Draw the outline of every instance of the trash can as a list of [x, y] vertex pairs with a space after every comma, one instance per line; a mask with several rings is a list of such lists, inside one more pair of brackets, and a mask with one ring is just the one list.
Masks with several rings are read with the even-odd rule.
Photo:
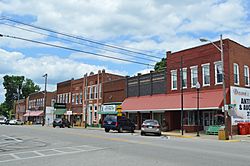
[[238, 123], [239, 133], [241, 135], [247, 135], [248, 134], [248, 130], [247, 123]]
[[220, 128], [218, 132], [218, 139], [221, 140], [229, 140], [229, 135], [227, 131], [225, 131], [225, 127], [224, 126], [220, 127]]

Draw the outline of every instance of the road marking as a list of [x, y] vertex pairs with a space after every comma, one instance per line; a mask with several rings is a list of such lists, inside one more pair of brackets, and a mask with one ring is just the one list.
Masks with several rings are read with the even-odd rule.
[[5, 135], [1, 135], [9, 139], [13, 140], [17, 142], [24, 142], [21, 140], [17, 139], [14, 137], [9, 136]]
[[[80, 146], [68, 147], [58, 148], [50, 149], [46, 149], [34, 151], [27, 151], [15, 153], [6, 154], [0, 155], [0, 163], [13, 161], [22, 160], [37, 158], [45, 157], [56, 156], [62, 155], [71, 154], [82, 152], [89, 152], [94, 151], [107, 149], [108, 148], [98, 147], [90, 146], [86, 145], [82, 145]], [[44, 151], [50, 151], [59, 152], [57, 153], [47, 154], [43, 154], [46, 152]], [[30, 154], [34, 156], [22, 156], [26, 154]], [[5, 158], [3, 157], [7, 157], [10, 156], [13, 158], [11, 159]], [[70, 151], [62, 151], [62, 149], [67, 149]], [[86, 149], [86, 147], [90, 148], [91, 147], [93, 149]], [[84, 148], [85, 146], [85, 150]]]

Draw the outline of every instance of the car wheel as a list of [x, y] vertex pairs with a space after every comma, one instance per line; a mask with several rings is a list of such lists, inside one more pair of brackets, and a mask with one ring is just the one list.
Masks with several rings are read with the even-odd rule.
[[146, 134], [143, 132], [141, 132], [141, 136], [144, 136]]
[[111, 129], [106, 129], [105, 127], [105, 132], [109, 132], [110, 130]]
[[57, 127], [53, 125], [53, 128]]
[[118, 132], [120, 133], [124, 132], [123, 131], [122, 127], [119, 127]]
[[134, 133], [135, 128], [133, 127], [131, 127], [131, 133]]
[[161, 133], [159, 133], [158, 136], [161, 136]]

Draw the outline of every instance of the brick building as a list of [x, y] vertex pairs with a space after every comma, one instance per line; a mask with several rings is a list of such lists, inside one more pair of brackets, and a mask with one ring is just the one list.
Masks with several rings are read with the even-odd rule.
[[[42, 92], [35, 92], [30, 94], [27, 99], [27, 107], [26, 113], [22, 116], [26, 117], [26, 121], [31, 121], [36, 124], [41, 124], [44, 116], [44, 100], [45, 94], [44, 96], [44, 91], [40, 91]], [[46, 95], [46, 112], [45, 119], [46, 124], [51, 124], [53, 121], [53, 114], [54, 110], [53, 106], [55, 102], [55, 96], [56, 92], [47, 92]]]
[[99, 114], [102, 114], [102, 122], [106, 114], [117, 114], [116, 107], [117, 109], [117, 106], [121, 105], [125, 98], [126, 82], [126, 78], [124, 77], [122, 78], [110, 81], [104, 82], [103, 85], [103, 102], [101, 110], [100, 109]]
[[[72, 115], [70, 119], [73, 124], [78, 125], [84, 125], [86, 119], [88, 125], [95, 125], [99, 123], [100, 115], [99, 117], [98, 113], [101, 109], [101, 105], [103, 104], [103, 82], [114, 80], [118, 79], [123, 77], [123, 76], [107, 73], [103, 70], [96, 73], [98, 74], [90, 73], [88, 76], [75, 80], [74, 79], [63, 82], [57, 84], [57, 103], [66, 103], [66, 110], [60, 110], [60, 115], [67, 115], [65, 111], [72, 111]], [[59, 110], [58, 113], [59, 116]]]
[[20, 120], [25, 121], [25, 119], [24, 115], [26, 111], [27, 104], [27, 100], [26, 99], [22, 99], [18, 101], [15, 101], [15, 109], [14, 107], [15, 113], [15, 118]]
[[[184, 50], [172, 53], [167, 51], [166, 70], [166, 89], [165, 93], [155, 95], [141, 96], [134, 98], [128, 97], [123, 104], [123, 109], [128, 112], [134, 111], [141, 112], [149, 112], [152, 117], [154, 112], [161, 110], [164, 114], [163, 117], [168, 130], [180, 129], [181, 125], [181, 105], [180, 70], [182, 65], [183, 77], [182, 83], [183, 87], [183, 104], [184, 114], [183, 121], [185, 132], [191, 132], [197, 130], [197, 112], [199, 112], [200, 118], [200, 124], [199, 128], [202, 130], [206, 130], [208, 126], [223, 123], [224, 117], [222, 112], [223, 100], [222, 77], [222, 73], [221, 56], [220, 51], [211, 44], [204, 45]], [[232, 93], [232, 89], [243, 90], [245, 94], [250, 94], [249, 89], [249, 77], [250, 55], [250, 49], [235, 42], [229, 39], [223, 40], [224, 54], [224, 66], [227, 104], [232, 104], [235, 100]], [[199, 91], [199, 101], [196, 95], [198, 95], [196, 87], [197, 81], [201, 85]], [[250, 115], [245, 117], [245, 119], [250, 119]], [[219, 41], [214, 43], [219, 46]], [[199, 105], [199, 111], [197, 111], [198, 103]], [[238, 106], [240, 103], [234, 103]], [[181, 58], [183, 62], [181, 65]], [[237, 89], [240, 87], [244, 89]]]

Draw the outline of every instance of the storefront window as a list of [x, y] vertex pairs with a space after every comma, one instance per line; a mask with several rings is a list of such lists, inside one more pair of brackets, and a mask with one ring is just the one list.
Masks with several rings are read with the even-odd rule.
[[137, 113], [129, 113], [129, 118], [133, 123], [137, 124]]

